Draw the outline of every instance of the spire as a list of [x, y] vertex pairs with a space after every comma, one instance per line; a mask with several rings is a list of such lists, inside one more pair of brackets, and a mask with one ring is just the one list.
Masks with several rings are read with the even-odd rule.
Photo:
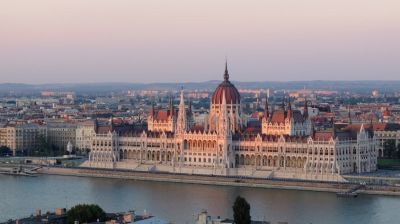
[[240, 131], [241, 127], [241, 120], [240, 113], [241, 113], [239, 108], [239, 104], [237, 100], [236, 102], [235, 115], [235, 119], [231, 121], [235, 121], [235, 125], [234, 123], [236, 131]]
[[332, 116], [331, 120], [332, 132], [332, 137], [334, 140], [335, 137], [335, 132], [336, 134], [335, 130], [336, 132], [335, 127], [334, 119]]
[[153, 101], [151, 104], [151, 109], [150, 113], [151, 111], [151, 115], [153, 118], [154, 120], [155, 114], [155, 104]]
[[111, 133], [113, 130], [114, 125], [113, 120], [113, 115], [111, 115], [110, 118], [110, 123]]
[[348, 107], [348, 114], [349, 124], [352, 124], [351, 116], [350, 105]]
[[311, 134], [313, 139], [315, 140], [315, 136], [316, 132], [315, 128], [314, 123], [311, 122]]
[[222, 107], [225, 108], [226, 107], [226, 103], [225, 90], [223, 90], [222, 101]]
[[307, 98], [305, 98], [304, 108], [303, 111], [304, 109], [303, 113], [303, 117], [307, 119], [308, 117], [308, 105]]
[[226, 61], [225, 66], [224, 81], [229, 81], [229, 76], [227, 62], [227, 58]]
[[268, 97], [266, 97], [266, 101], [265, 105], [264, 114], [265, 119], [268, 120], [269, 116], [268, 100]]
[[174, 111], [172, 98], [171, 96], [169, 102], [170, 116], [173, 117], [174, 115]]
[[292, 117], [292, 111], [290, 97], [288, 100], [288, 105], [287, 116], [290, 120]]
[[183, 87], [181, 90], [180, 96], [180, 100], [178, 116], [177, 121], [177, 133], [183, 133], [186, 129], [186, 116], [185, 109], [184, 98]]
[[225, 91], [223, 91], [221, 109], [220, 113], [219, 128], [219, 133], [224, 133], [226, 134], [230, 132], [230, 127], [228, 113], [227, 105], [225, 95]]
[[95, 127], [95, 133], [98, 133], [99, 124], [98, 119], [96, 116], [95, 121], [95, 125], [94, 123]]

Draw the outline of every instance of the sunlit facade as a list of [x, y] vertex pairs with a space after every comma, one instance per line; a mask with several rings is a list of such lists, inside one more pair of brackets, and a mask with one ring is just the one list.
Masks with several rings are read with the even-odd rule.
[[240, 102], [240, 94], [229, 80], [228, 70], [226, 67], [223, 81], [216, 89], [211, 99], [208, 120], [201, 125], [191, 123], [191, 108], [185, 106], [183, 89], [180, 94], [180, 101], [177, 112], [171, 102], [168, 109], [162, 112], [156, 112], [153, 107], [150, 111], [147, 130], [138, 130], [120, 131], [111, 129], [105, 133], [97, 133], [93, 138], [89, 160], [84, 166], [110, 168], [124, 168], [136, 170], [215, 175], [250, 176], [264, 178], [286, 178], [340, 180], [340, 174], [371, 172], [377, 170], [377, 155], [376, 142], [373, 133], [361, 126], [358, 130], [350, 129], [345, 129], [338, 131], [314, 131], [307, 113], [292, 109], [290, 102], [280, 110], [269, 113], [267, 104], [261, 123], [261, 130], [255, 130], [244, 125]]

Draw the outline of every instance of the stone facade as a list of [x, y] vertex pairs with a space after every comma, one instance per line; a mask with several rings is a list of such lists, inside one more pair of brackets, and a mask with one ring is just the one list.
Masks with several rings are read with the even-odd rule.
[[93, 137], [96, 133], [95, 130], [95, 125], [96, 125], [94, 121], [90, 120], [90, 121], [81, 122], [77, 124], [76, 133], [76, 141], [75, 139], [76, 144], [75, 147], [80, 150], [88, 150], [92, 148], [92, 145]]
[[378, 155], [379, 157], [383, 157], [385, 155], [385, 151], [384, 146], [385, 142], [389, 140], [393, 140], [395, 144], [396, 148], [400, 143], [400, 124], [390, 123], [381, 123], [377, 124], [367, 125], [369, 126], [374, 130], [374, 134], [376, 138], [378, 150]]
[[40, 137], [46, 138], [47, 134], [46, 129], [42, 126], [34, 124], [18, 124], [2, 127], [0, 133], [0, 141], [1, 145], [7, 146], [12, 150], [14, 155], [16, 155], [17, 151], [26, 152], [30, 150], [33, 150], [39, 146]]
[[[234, 90], [230, 89], [229, 98], [226, 94], [226, 88], [215, 90], [222, 91], [220, 100], [212, 99], [210, 106], [210, 123], [202, 126], [188, 127], [187, 117], [183, 92], [181, 92], [180, 101], [176, 122], [171, 129], [158, 130], [153, 127], [146, 130], [119, 131], [117, 127], [107, 133], [94, 135], [89, 161], [83, 165], [92, 167], [125, 168], [150, 171], [154, 170], [172, 172], [218, 175], [250, 176], [266, 178], [273, 177], [307, 179], [339, 180], [341, 174], [370, 172], [377, 170], [377, 155], [376, 140], [372, 133], [361, 126], [358, 130], [348, 129], [333, 130], [329, 132], [317, 132], [311, 130], [311, 124], [306, 113], [302, 114], [298, 111], [293, 111], [289, 103], [287, 110], [273, 112], [271, 116], [266, 115], [263, 122], [262, 130], [255, 130], [247, 127], [241, 122], [240, 99], [235, 98]], [[227, 68], [224, 82], [229, 81], [227, 77]], [[228, 104], [227, 100], [236, 99], [234, 104], [231, 100]]]
[[76, 124], [64, 123], [49, 123], [44, 127], [46, 127], [47, 133], [47, 140], [49, 145], [53, 145], [65, 151], [67, 150], [67, 146], [69, 142], [70, 143], [74, 146], [76, 146], [76, 132], [77, 128]]

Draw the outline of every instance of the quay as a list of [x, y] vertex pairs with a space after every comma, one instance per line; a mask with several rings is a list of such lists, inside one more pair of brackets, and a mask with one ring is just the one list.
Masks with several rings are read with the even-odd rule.
[[339, 192], [337, 194], [338, 197], [348, 197], [346, 198], [357, 197], [358, 195], [358, 191], [363, 188], [364, 188], [365, 185], [361, 184], [358, 185], [352, 188], [347, 191]]
[[38, 173], [48, 175], [59, 175], [85, 177], [107, 178], [124, 179], [144, 181], [172, 182], [175, 183], [200, 184], [211, 185], [249, 187], [276, 189], [297, 190], [314, 191], [338, 193], [352, 191], [352, 189], [356, 189], [358, 194], [397, 195], [395, 196], [400, 196], [400, 186], [394, 186], [366, 184], [362, 189], [358, 188], [360, 183], [354, 183], [330, 182], [302, 180], [253, 178], [236, 176], [223, 176], [179, 174], [169, 173], [122, 170], [115, 170], [95, 168], [88, 168], [76, 167], [72, 168], [54, 167], [43, 167], [37, 171]]
[[[277, 189], [315, 191], [336, 193], [338, 196], [349, 195], [350, 191], [352, 195], [365, 194], [388, 195], [400, 196], [400, 185], [396, 184], [386, 184], [367, 181], [366, 177], [351, 178], [350, 176], [345, 177], [350, 182], [343, 182], [321, 181], [274, 178], [260, 178], [241, 176], [225, 176], [177, 173], [153, 171], [142, 171], [123, 169], [89, 168], [85, 167], [74, 167], [46, 166], [29, 164], [10, 164], [0, 163], [0, 174], [10, 174], [10, 170], [21, 169], [25, 171], [12, 175], [24, 175], [28, 176], [47, 175], [56, 175], [86, 177], [124, 179], [143, 181], [153, 181], [164, 182], [211, 185], [247, 187]], [[364, 184], [361, 189], [359, 186], [361, 182]], [[395, 182], [392, 177], [389, 183]], [[383, 179], [377, 177], [376, 179]]]

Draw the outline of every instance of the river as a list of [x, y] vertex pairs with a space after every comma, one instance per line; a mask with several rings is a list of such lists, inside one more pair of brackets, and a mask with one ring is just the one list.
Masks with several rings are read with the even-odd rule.
[[232, 205], [236, 196], [240, 195], [246, 198], [251, 206], [251, 214], [253, 219], [271, 221], [275, 223], [279, 221], [285, 221], [291, 224], [314, 224], [321, 223], [325, 224], [348, 223], [354, 224], [359, 223], [399, 223], [400, 217], [400, 197], [388, 196], [361, 195], [357, 198], [337, 198], [334, 193], [267, 189], [238, 187], [183, 184], [159, 182], [77, 177], [44, 175], [37, 177], [29, 177], [0, 175], [0, 223], [12, 218], [25, 217], [34, 213], [37, 207], [45, 211], [50, 211], [57, 207], [70, 207], [79, 203], [94, 203], [98, 204], [107, 211], [125, 211], [133, 209], [142, 214], [144, 210], [156, 216], [179, 224], [192, 223], [195, 215], [203, 209], [207, 209], [211, 216], [232, 217]]

